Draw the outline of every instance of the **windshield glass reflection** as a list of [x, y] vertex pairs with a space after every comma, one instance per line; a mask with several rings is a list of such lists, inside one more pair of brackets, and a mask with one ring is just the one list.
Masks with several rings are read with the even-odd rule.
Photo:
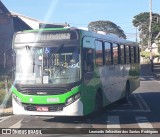
[[27, 46], [25, 48], [21, 49], [16, 49], [16, 75], [15, 73], [16, 79], [16, 83], [23, 84], [48, 84], [71, 83], [76, 82], [80, 80], [80, 59], [79, 48], [76, 46], [66, 46], [62, 44], [56, 47], [35, 48]]

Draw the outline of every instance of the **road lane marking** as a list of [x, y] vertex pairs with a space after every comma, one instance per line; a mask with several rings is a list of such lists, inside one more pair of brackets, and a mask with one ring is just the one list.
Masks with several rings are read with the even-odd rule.
[[107, 128], [120, 128], [120, 125], [119, 116], [108, 116], [107, 121]]
[[140, 94], [137, 93], [132, 95], [134, 96], [136, 100], [139, 105], [141, 112], [143, 111], [144, 112], [151, 112], [151, 111], [149, 107], [146, 102]]
[[20, 128], [22, 124], [21, 125], [22, 120], [22, 119], [13, 125], [8, 128]]
[[152, 125], [148, 120], [146, 117], [142, 117], [138, 116], [137, 115], [136, 120], [138, 123], [139, 127], [143, 129], [144, 128], [149, 128], [154, 129]]
[[144, 110], [144, 109], [140, 101], [138, 96], [136, 95], [138, 94], [133, 94], [133, 95], [135, 98], [140, 108], [140, 110]]
[[140, 78], [140, 80], [145, 80], [145, 78]]
[[139, 93], [138, 95], [139, 97], [145, 107], [146, 111], [151, 112], [151, 111], [147, 103]]
[[121, 105], [126, 106], [132, 106], [133, 105], [130, 100], [129, 102], [128, 100], [128, 102]]
[[[136, 100], [138, 104], [140, 109], [129, 110], [123, 109], [111, 110], [111, 112], [151, 112], [151, 111], [148, 105], [141, 95], [137, 93], [135, 94], [133, 94], [133, 95]], [[130, 102], [129, 101], [130, 106], [132, 104], [134, 107], [134, 104]]]
[[11, 117], [12, 116], [8, 116], [4, 117], [0, 117], [0, 123], [1, 123]]
[[110, 110], [112, 111], [108, 110], [111, 112], [151, 112], [148, 110], [142, 110], [138, 109], [130, 110], [125, 109], [127, 110], [123, 110], [119, 109], [121, 110]]

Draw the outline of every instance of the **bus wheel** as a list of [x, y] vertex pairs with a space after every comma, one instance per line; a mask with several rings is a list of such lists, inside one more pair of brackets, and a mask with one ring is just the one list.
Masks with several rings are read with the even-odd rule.
[[129, 101], [130, 91], [129, 82], [127, 82], [126, 85], [125, 92], [125, 96], [122, 100], [123, 103], [127, 103]]
[[103, 101], [102, 92], [101, 91], [97, 91], [96, 97], [95, 100], [95, 111], [99, 111], [102, 107], [103, 105]]
[[102, 111], [103, 102], [103, 98], [101, 90], [98, 90], [96, 96], [95, 95], [95, 100], [94, 111], [88, 115], [88, 118], [94, 119], [98, 117], [96, 116], [99, 115]]

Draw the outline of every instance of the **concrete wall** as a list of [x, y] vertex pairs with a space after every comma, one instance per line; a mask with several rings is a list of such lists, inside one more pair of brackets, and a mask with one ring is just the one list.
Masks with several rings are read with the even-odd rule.
[[5, 13], [0, 13], [0, 74], [1, 74], [6, 70], [3, 68], [4, 56], [4, 52], [11, 48], [12, 43], [12, 39], [14, 31], [13, 25], [13, 21], [11, 16]]

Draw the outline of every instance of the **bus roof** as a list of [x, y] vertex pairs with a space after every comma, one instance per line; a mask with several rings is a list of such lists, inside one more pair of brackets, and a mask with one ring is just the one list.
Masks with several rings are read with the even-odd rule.
[[136, 42], [130, 41], [123, 38], [121, 38], [112, 34], [101, 34], [91, 31], [80, 29], [76, 28], [72, 28], [73, 27], [69, 28], [44, 28], [32, 30], [25, 30], [22, 32], [21, 33], [25, 32], [23, 33], [25, 33], [29, 32], [28, 33], [36, 32], [51, 31], [58, 31], [73, 30], [78, 30], [80, 31], [81, 37], [83, 37], [88, 36], [86, 37], [91, 37], [101, 40], [105, 41], [112, 42], [119, 44], [123, 44], [127, 45], [138, 46], [138, 43]]
[[101, 34], [91, 31], [81, 30], [81, 32], [83, 36], [84, 38], [84, 36], [93, 37], [99, 40], [102, 40], [107, 42], [111, 42], [124, 45], [138, 46], [138, 43], [136, 42], [130, 41], [123, 38], [118, 37], [117, 35], [109, 34]]

